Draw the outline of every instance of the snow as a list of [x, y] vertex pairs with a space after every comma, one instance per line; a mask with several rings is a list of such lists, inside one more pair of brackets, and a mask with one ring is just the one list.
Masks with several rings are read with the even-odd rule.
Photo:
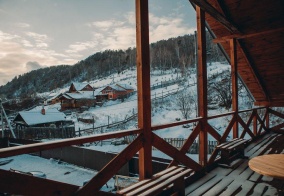
[[[177, 119], [185, 120], [177, 106], [176, 93], [187, 90], [197, 100], [196, 85], [196, 75], [189, 75], [188, 80], [183, 83], [176, 83], [166, 87], [157, 88], [151, 91], [152, 107], [152, 125], [169, 124], [167, 123], [177, 122]], [[136, 93], [126, 99], [122, 100], [108, 101], [102, 106], [91, 107], [89, 110], [80, 114], [76, 113], [66, 117], [66, 119], [74, 121], [76, 130], [92, 129], [94, 124], [87, 124], [76, 120], [82, 116], [85, 118], [94, 118], [95, 122], [94, 126], [97, 127], [102, 126], [121, 121], [137, 113], [137, 93]], [[36, 157], [26, 157], [30, 155], [21, 155], [20, 158], [16, 158], [9, 164], [15, 164], [19, 161], [32, 159], [35, 163], [38, 162], [43, 164], [43, 167], [38, 166], [38, 169], [47, 173], [47, 176], [60, 180], [69, 182], [78, 185], [82, 185], [82, 182], [88, 178], [90, 178], [96, 173], [93, 171], [87, 171], [84, 176], [82, 168], [71, 170], [73, 166], [55, 163], [52, 161], [48, 161], [48, 163], [44, 163], [40, 160], [37, 160]], [[125, 86], [130, 86], [136, 89], [137, 85], [136, 69], [131, 69], [118, 74], [114, 74], [98, 80], [90, 81], [89, 84], [97, 88], [101, 89], [108, 85], [115, 84], [125, 84]], [[154, 133], [163, 138], [188, 138], [192, 131], [193, 123], [191, 123], [188, 127], [178, 126], [156, 131]], [[165, 71], [162, 75], [160, 70], [151, 72], [151, 85], [158, 85], [166, 81], [180, 79], [174, 70]], [[91, 144], [86, 148], [93, 149], [105, 152], [112, 152], [119, 153], [128, 145], [122, 145], [114, 146], [109, 143], [101, 146], [99, 145], [96, 146]], [[210, 120], [209, 124], [221, 134], [222, 134], [231, 119], [231, 116]], [[208, 66], [208, 77], [230, 70], [229, 64], [213, 63]], [[126, 123], [123, 129], [134, 129], [137, 123], [135, 119], [127, 123]], [[168, 159], [172, 159], [158, 150], [153, 150], [153, 156]], [[220, 113], [229, 112], [224, 109], [220, 108], [215, 110], [209, 110], [209, 116]], [[245, 107], [250, 99], [246, 97], [242, 97], [239, 102], [241, 107]], [[26, 166], [15, 165], [25, 171], [37, 169], [37, 166], [29, 168]], [[187, 154], [187, 155], [198, 163], [198, 154]], [[196, 109], [192, 109], [189, 119], [196, 118]], [[63, 89], [58, 89], [51, 93], [61, 93], [69, 89], [67, 87]], [[46, 107], [60, 109], [60, 103]], [[59, 170], [57, 175], [51, 173], [52, 169]], [[41, 96], [47, 96], [52, 92], [42, 93]], [[208, 138], [211, 141], [215, 140], [209, 133]], [[120, 129], [118, 128], [106, 130], [109, 131], [117, 131]], [[73, 171], [70, 174], [66, 175], [63, 174], [69, 171]], [[74, 179], [72, 178], [73, 172], [75, 176], [79, 175]], [[166, 95], [170, 95], [162, 99], [161, 97]], [[75, 171], [80, 173], [75, 175]], [[84, 137], [84, 132], [81, 133]], [[38, 107], [32, 110], [38, 109]], [[26, 165], [30, 164], [22, 164]]]
[[[46, 159], [36, 156], [34, 156], [25, 154], [23, 155], [14, 156], [6, 158], [0, 158], [0, 162], [13, 159], [11, 162], [5, 165], [0, 165], [0, 169], [7, 170], [11, 169], [18, 170], [24, 172], [39, 171], [45, 173], [47, 179], [58, 181], [79, 186], [82, 186], [84, 182], [89, 180], [96, 175], [97, 171], [80, 167], [53, 159]], [[114, 186], [114, 180], [110, 179], [107, 184], [108, 184], [110, 191]], [[105, 186], [104, 189], [105, 191]]]

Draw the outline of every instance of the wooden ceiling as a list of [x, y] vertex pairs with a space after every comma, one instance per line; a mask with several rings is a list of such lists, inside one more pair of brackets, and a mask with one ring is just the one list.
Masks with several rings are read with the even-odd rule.
[[216, 36], [215, 43], [220, 43], [228, 54], [230, 54], [230, 49], [229, 40], [235, 38], [237, 42], [237, 51], [238, 73], [255, 99], [255, 105], [270, 106], [284, 106], [284, 0], [206, 0], [189, 0], [193, 3], [197, 5], [206, 12], [206, 20], [211, 29]]

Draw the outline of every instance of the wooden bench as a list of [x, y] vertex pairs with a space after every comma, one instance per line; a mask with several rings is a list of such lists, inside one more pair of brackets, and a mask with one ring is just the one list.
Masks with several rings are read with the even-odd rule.
[[240, 138], [235, 138], [235, 139], [223, 143], [217, 146], [216, 148], [220, 150], [221, 154], [221, 163], [223, 163], [229, 165], [235, 159], [239, 157], [243, 158], [245, 157], [244, 154], [245, 145], [248, 141], [248, 140]]
[[170, 189], [171, 187], [172, 193], [172, 194], [181, 195], [185, 195], [185, 190], [184, 179], [185, 177], [190, 175], [193, 171], [193, 170], [180, 167], [176, 166], [172, 166], [163, 171], [156, 174], [150, 179], [146, 179], [141, 181], [121, 190], [117, 191], [117, 195], [124, 195], [128, 196], [135, 195], [156, 195]]

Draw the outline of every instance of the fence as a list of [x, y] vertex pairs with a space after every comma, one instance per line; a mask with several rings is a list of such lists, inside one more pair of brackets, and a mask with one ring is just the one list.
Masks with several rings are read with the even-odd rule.
[[[19, 129], [14, 130], [14, 132], [17, 138], [20, 139], [42, 139], [61, 138], [70, 138], [75, 137], [75, 127], [65, 127], [61, 128], [43, 127], [27, 127], [29, 128], [19, 130]], [[7, 132], [7, 136], [9, 133], [11, 132]]]

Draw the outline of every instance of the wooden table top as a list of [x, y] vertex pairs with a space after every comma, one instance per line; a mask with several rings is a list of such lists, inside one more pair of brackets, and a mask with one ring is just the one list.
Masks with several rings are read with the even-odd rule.
[[284, 180], [284, 154], [271, 154], [267, 155], [264, 155], [255, 157], [250, 160], [249, 163], [248, 162], [250, 168], [254, 171], [263, 175], [270, 176], [275, 178], [282, 179]]

